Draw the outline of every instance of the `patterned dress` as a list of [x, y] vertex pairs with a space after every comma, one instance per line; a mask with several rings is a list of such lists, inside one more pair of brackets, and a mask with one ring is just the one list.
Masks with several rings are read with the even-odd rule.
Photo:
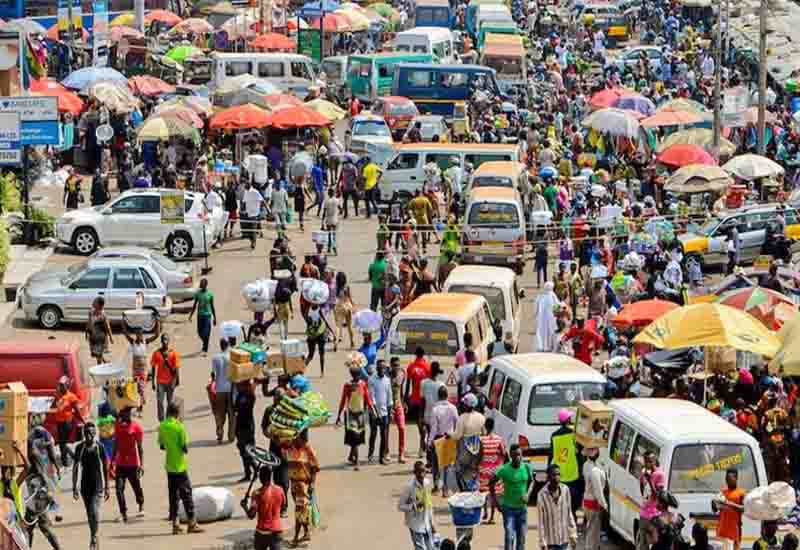
[[310, 526], [310, 497], [311, 481], [313, 477], [320, 469], [318, 461], [314, 451], [310, 444], [306, 443], [302, 446], [290, 445], [283, 448], [284, 456], [288, 466], [288, 476], [291, 483], [291, 493], [295, 503], [295, 520], [299, 525]]
[[[489, 483], [495, 473], [506, 461], [506, 452], [503, 440], [500, 436], [494, 433], [491, 433], [480, 437], [483, 454], [479, 469], [479, 489], [481, 493], [489, 493]], [[495, 488], [497, 495], [503, 495], [503, 485], [501, 481], [498, 481]]]

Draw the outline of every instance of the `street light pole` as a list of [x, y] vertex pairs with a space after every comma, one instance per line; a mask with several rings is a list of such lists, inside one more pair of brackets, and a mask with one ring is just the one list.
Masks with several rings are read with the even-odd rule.
[[767, 69], [767, 0], [761, 0], [760, 4], [759, 21], [759, 84], [758, 107], [757, 132], [758, 132], [758, 153], [764, 156], [766, 149], [766, 134], [765, 130], [766, 122]]
[[714, 104], [713, 139], [712, 154], [719, 161], [722, 115], [721, 96], [722, 54], [722, 0], [720, 0], [718, 7], [718, 13], [716, 35], [715, 69]]

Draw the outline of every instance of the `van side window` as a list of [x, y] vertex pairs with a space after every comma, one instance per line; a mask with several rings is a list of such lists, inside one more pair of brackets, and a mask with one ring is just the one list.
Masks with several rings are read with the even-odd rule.
[[493, 319], [491, 311], [488, 304], [484, 304], [483, 309], [483, 315], [486, 321], [486, 325], [487, 329], [491, 329], [492, 327], [492, 323]]
[[395, 65], [394, 63], [385, 63], [378, 65], [378, 74], [379, 78], [389, 78], [393, 77]]
[[502, 398], [500, 409], [501, 414], [512, 420], [516, 420], [517, 418], [519, 405], [522, 392], [522, 385], [512, 378], [508, 378]]
[[248, 61], [230, 61], [225, 63], [225, 73], [227, 77], [238, 76], [244, 74], [251, 74], [251, 63]]
[[284, 77], [284, 64], [279, 61], [276, 62], [260, 62], [258, 66], [258, 77], [263, 78]]
[[388, 167], [391, 170], [395, 170], [412, 169], [416, 168], [420, 154], [414, 153], [402, 153], [394, 158], [391, 162]]
[[474, 169], [478, 168], [482, 163], [492, 161], [509, 161], [513, 160], [510, 154], [499, 153], [501, 154], [473, 153], [465, 156], [465, 161], [471, 163]]
[[454, 155], [451, 153], [428, 153], [426, 156], [426, 164], [433, 162], [438, 166], [441, 171], [445, 171], [453, 165], [451, 159]]
[[412, 70], [407, 73], [407, 77], [408, 85], [412, 87], [431, 87], [431, 72], [426, 70]]
[[633, 450], [633, 455], [629, 469], [630, 473], [637, 479], [640, 477], [644, 461], [644, 454], [651, 450], [658, 459], [660, 456], [660, 448], [654, 443], [647, 438], [641, 435], [638, 435]]
[[306, 80], [310, 80], [312, 78], [306, 65], [303, 61], [296, 61], [290, 63], [291, 69], [291, 73], [292, 77], [305, 79]]
[[488, 399], [490, 407], [495, 409], [498, 405], [500, 396], [506, 377], [504, 373], [499, 369], [494, 369], [491, 380]]
[[617, 422], [613, 437], [612, 444], [610, 451], [610, 457], [615, 463], [623, 468], [627, 467], [634, 440], [635, 432], [631, 427], [621, 422]]

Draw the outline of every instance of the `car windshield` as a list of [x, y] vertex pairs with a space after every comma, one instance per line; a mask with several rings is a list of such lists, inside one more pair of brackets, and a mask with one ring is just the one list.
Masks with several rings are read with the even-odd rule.
[[352, 136], [373, 136], [390, 137], [390, 131], [384, 121], [363, 121], [361, 122], [356, 122], [353, 127]]
[[604, 393], [604, 384], [596, 382], [570, 382], [568, 383], [559, 383], [534, 386], [531, 390], [531, 396], [529, 405], [528, 420], [530, 425], [558, 425], [558, 414], [561, 409], [577, 407], [578, 401], [593, 399], [599, 399]]
[[711, 236], [714, 231], [720, 223], [720, 220], [716, 218], [711, 218], [704, 223], [699, 229], [698, 233], [704, 236]]
[[417, 107], [411, 102], [406, 103], [398, 103], [390, 104], [389, 111], [390, 116], [413, 116], [418, 114]]

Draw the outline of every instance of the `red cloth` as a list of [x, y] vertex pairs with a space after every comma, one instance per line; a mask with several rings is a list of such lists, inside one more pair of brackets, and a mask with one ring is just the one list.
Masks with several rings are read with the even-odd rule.
[[411, 393], [409, 397], [409, 402], [415, 404], [422, 402], [421, 387], [422, 381], [430, 377], [431, 371], [431, 365], [423, 358], [417, 358], [407, 367], [407, 377], [411, 384]]
[[251, 497], [251, 506], [256, 508], [257, 518], [257, 523], [256, 530], [261, 533], [266, 534], [279, 532], [283, 531], [280, 515], [282, 507], [286, 501], [286, 497], [282, 488], [276, 485], [258, 488]]
[[74, 407], [79, 401], [78, 397], [73, 392], [67, 391], [61, 396], [56, 398], [56, 402], [55, 406], [56, 410], [55, 415], [55, 422], [60, 423], [69, 422], [73, 420], [75, 410]]
[[115, 458], [115, 463], [117, 466], [130, 467], [139, 467], [141, 464], [136, 442], [142, 443], [143, 439], [143, 430], [140, 424], [134, 421], [125, 424], [118, 421], [115, 426], [115, 433], [114, 431], [116, 453]]
[[579, 329], [577, 325], [574, 325], [563, 335], [562, 340], [569, 340], [573, 339], [573, 346], [575, 358], [580, 360], [588, 365], [592, 364], [592, 352], [604, 342], [603, 337], [596, 332], [596, 321], [591, 320], [584, 323], [583, 329]]

